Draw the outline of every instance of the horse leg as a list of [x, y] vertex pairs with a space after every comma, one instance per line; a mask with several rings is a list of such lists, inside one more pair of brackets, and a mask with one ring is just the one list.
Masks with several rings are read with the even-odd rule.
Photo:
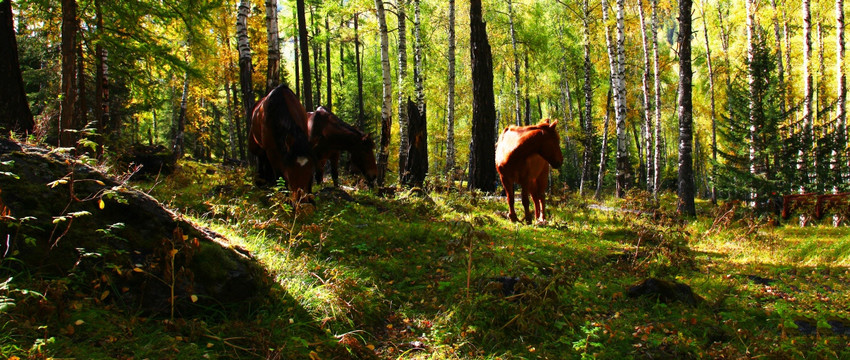
[[326, 161], [325, 159], [321, 159], [317, 162], [316, 167], [314, 172], [315, 174], [314, 178], [317, 184], [317, 185], [321, 186], [323, 183], [324, 173], [324, 169]]
[[338, 180], [339, 176], [338, 175], [338, 169], [340, 154], [339, 152], [335, 152], [330, 156], [331, 174], [332, 178], [334, 187], [337, 188], [339, 187]]
[[536, 182], [536, 188], [533, 196], [535, 203], [535, 215], [538, 222], [545, 222], [545, 193], [548, 186], [548, 171], [544, 171], [538, 178]]
[[509, 208], [509, 212], [508, 217], [513, 222], [517, 222], [518, 220], [514, 206], [514, 198], [513, 183], [503, 175], [500, 174], [500, 179], [504, 188]]
[[529, 197], [530, 193], [529, 188], [530, 188], [529, 184], [522, 184], [522, 192], [521, 190], [522, 204], [524, 209], [525, 219], [524, 219], [527, 224], [530, 224], [532, 219], [532, 214], [529, 207]]

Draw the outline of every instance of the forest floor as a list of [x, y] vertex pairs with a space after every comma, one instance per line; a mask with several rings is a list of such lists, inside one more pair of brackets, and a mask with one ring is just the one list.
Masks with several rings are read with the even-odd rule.
[[[664, 195], [657, 203], [641, 192], [601, 204], [558, 189], [548, 199], [549, 222], [536, 225], [515, 224], [506, 219], [507, 204], [483, 194], [453, 189], [443, 183], [431, 183], [422, 191], [402, 190], [382, 197], [373, 191], [318, 189], [315, 204], [291, 205], [284, 193], [253, 187], [247, 169], [184, 161], [170, 177], [134, 182], [134, 186], [252, 252], [273, 277], [275, 285], [264, 304], [237, 315], [213, 307], [203, 317], [171, 319], [150, 317], [90, 298], [74, 298], [60, 316], [0, 317], [0, 358], [104, 358], [435, 359], [696, 358], [850, 358], [850, 228], [820, 224], [803, 228], [793, 223], [775, 226], [743, 209], [699, 202], [697, 219], [681, 220], [675, 215], [673, 194]], [[629, 296], [629, 287], [651, 277], [687, 284], [699, 298], [693, 302]], [[52, 280], [16, 273], [14, 286], [0, 282], [0, 316], [4, 302], [49, 293]], [[608, 208], [640, 210], [636, 212], [603, 211], [597, 204]]]

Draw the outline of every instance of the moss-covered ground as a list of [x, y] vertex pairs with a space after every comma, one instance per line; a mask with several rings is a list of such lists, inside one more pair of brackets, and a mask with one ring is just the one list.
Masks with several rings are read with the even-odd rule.
[[[0, 278], [0, 358], [148, 358], [393, 359], [740, 358], [850, 358], [850, 228], [823, 223], [803, 229], [792, 223], [775, 226], [745, 210], [699, 203], [697, 219], [679, 219], [672, 210], [675, 199], [668, 194], [655, 201], [640, 192], [602, 204], [556, 189], [549, 199], [549, 223], [533, 225], [508, 222], [504, 200], [432, 182], [422, 191], [401, 190], [383, 197], [367, 190], [330, 191], [316, 188], [315, 204], [292, 204], [282, 192], [253, 187], [246, 169], [184, 161], [170, 177], [138, 182], [134, 185], [197, 222], [223, 234], [252, 253], [268, 270], [276, 285], [263, 305], [239, 310], [211, 307], [200, 316], [167, 318], [138, 313], [74, 290], [99, 280], [80, 273], [68, 278], [48, 278], [24, 270]], [[628, 296], [628, 287], [650, 276], [685, 283], [706, 300], [696, 306]], [[0, 264], [1, 269], [16, 260], [9, 255]], [[638, 209], [641, 213], [608, 209]]]

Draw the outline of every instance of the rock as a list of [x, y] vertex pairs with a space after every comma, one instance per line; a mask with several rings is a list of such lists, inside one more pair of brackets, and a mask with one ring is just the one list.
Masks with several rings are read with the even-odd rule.
[[119, 162], [128, 166], [131, 164], [142, 165], [137, 174], [144, 177], [160, 175], [167, 175], [172, 174], [176, 166], [176, 158], [172, 152], [163, 145], [155, 145], [151, 146], [140, 144], [135, 144], [130, 147], [129, 152], [122, 154], [119, 158]]
[[684, 303], [691, 306], [699, 305], [705, 301], [703, 298], [693, 292], [690, 286], [684, 284], [671, 281], [653, 278], [649, 278], [636, 285], [631, 286], [628, 290], [628, 296], [633, 298], [642, 296], [655, 297], [661, 302], [668, 303], [676, 301]]
[[158, 201], [144, 193], [125, 187], [114, 179], [89, 166], [62, 155], [0, 139], [0, 213], [7, 214], [0, 222], [0, 235], [5, 241], [0, 242], [0, 256], [6, 254], [20, 260], [15, 262], [4, 262], [4, 266], [25, 268], [31, 272], [55, 276], [72, 276], [86, 286], [98, 278], [112, 289], [121, 289], [105, 296], [94, 287], [91, 295], [151, 313], [167, 313], [171, 311], [170, 295], [174, 289], [176, 315], [185, 315], [211, 307], [248, 302], [262, 298], [270, 283], [264, 269], [244, 250], [240, 251], [225, 238], [209, 230], [197, 226], [162, 206]]

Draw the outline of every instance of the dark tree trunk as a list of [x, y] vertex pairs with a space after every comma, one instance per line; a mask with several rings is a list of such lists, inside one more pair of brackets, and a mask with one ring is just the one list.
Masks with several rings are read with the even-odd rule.
[[679, 127], [678, 190], [679, 202], [677, 212], [687, 216], [695, 216], [694, 191], [694, 178], [692, 152], [693, 140], [693, 125], [691, 47], [691, 0], [679, 0], [679, 62], [680, 70], [679, 74], [678, 105]]
[[103, 46], [105, 31], [101, 8], [101, 0], [96, 0], [95, 3], [97, 28], [100, 40], [95, 46], [96, 66], [95, 93], [95, 103], [94, 112], [97, 123], [97, 129], [100, 140], [99, 142], [98, 155], [102, 154], [102, 147], [107, 137], [115, 128], [110, 122], [109, 90], [107, 54], [107, 50]]
[[76, 77], [77, 97], [77, 103], [75, 107], [75, 122], [74, 127], [78, 129], [86, 128], [88, 123], [87, 118], [87, 113], [86, 90], [85, 71], [82, 33], [78, 27], [78, 39], [76, 47], [77, 55], [77, 64], [76, 69], [77, 73]]
[[76, 140], [72, 132], [65, 131], [73, 129], [76, 100], [75, 77], [75, 51], [76, 33], [78, 26], [76, 14], [76, 0], [62, 0], [62, 35], [61, 46], [62, 68], [62, 83], [61, 92], [62, 96], [59, 129], [59, 146], [64, 147], [73, 147]]
[[312, 95], [312, 88], [310, 76], [310, 65], [308, 35], [306, 25], [305, 9], [304, 0], [297, 0], [297, 12], [300, 50], [301, 60], [303, 87], [303, 99], [305, 108], [310, 110], [314, 109]]
[[[237, 17], [237, 40], [239, 55], [240, 82], [242, 97], [242, 101], [245, 117], [245, 130], [247, 131], [250, 127], [254, 102], [254, 96], [252, 88], [252, 80], [251, 75], [252, 71], [251, 50], [249, 44], [249, 39], [247, 33], [247, 17], [250, 12], [250, 2], [247, 0], [241, 0]], [[240, 143], [240, 152], [245, 153], [243, 152], [241, 140]], [[243, 134], [240, 130], [240, 136]]]
[[[321, 87], [322, 89], [320, 60], [321, 56], [321, 46], [317, 43], [318, 33], [318, 28], [315, 23], [315, 14], [313, 6], [310, 6], [311, 23], [311, 27], [313, 31], [313, 65], [312, 67], [315, 78], [316, 91], [314, 94], [314, 103], [316, 107], [322, 105], [321, 96]], [[306, 111], [312, 111], [315, 109], [309, 106]]]
[[407, 151], [407, 160], [402, 181], [403, 185], [418, 187], [422, 186], [428, 171], [427, 129], [426, 114], [426, 109], [424, 103], [421, 113], [416, 103], [409, 100], [407, 104], [409, 120], [409, 145]]
[[470, 0], [470, 29], [471, 59], [473, 86], [472, 137], [470, 147], [470, 165], [468, 188], [491, 192], [495, 191], [496, 172], [495, 167], [495, 133], [494, 129], [496, 117], [493, 84], [493, 73], [491, 51], [486, 30], [486, 24], [483, 19], [482, 12], [481, 0]]
[[4, 84], [0, 88], [0, 114], [4, 114], [0, 120], [0, 126], [3, 134], [13, 131], [19, 133], [29, 133], [33, 131], [34, 127], [33, 117], [29, 108], [21, 73], [18, 57], [17, 43], [15, 35], [13, 16], [11, 5], [11, 0], [0, 2], [0, 40], [0, 49], [4, 49], [0, 55], [0, 83]]
[[355, 43], [355, 57], [357, 77], [358, 95], [357, 102], [358, 100], [358, 114], [356, 124], [358, 128], [364, 128], [364, 115], [363, 92], [363, 83], [361, 65], [359, 34], [358, 26], [359, 20], [359, 13], [354, 14]]
[[[329, 15], [326, 15], [325, 24], [326, 36], [325, 41], [326, 79], [326, 102], [325, 107], [330, 110], [332, 109], [332, 91], [331, 60], [330, 39], [329, 18], [328, 20]], [[342, 64], [340, 62], [340, 67]]]
[[184, 75], [184, 80], [183, 89], [181, 97], [181, 103], [173, 141], [173, 152], [178, 159], [181, 158], [185, 151], [184, 142], [184, 137], [187, 107], [189, 78], [188, 73]]
[[[302, 99], [301, 94], [301, 74], [300, 63], [301, 59], [299, 54], [300, 38], [297, 33], [294, 37], [295, 42], [293, 47], [294, 49], [295, 75], [295, 89], [297, 98]], [[298, 22], [298, 18], [296, 9], [294, 9], [293, 14], [295, 18], [294, 20], [297, 25]]]

